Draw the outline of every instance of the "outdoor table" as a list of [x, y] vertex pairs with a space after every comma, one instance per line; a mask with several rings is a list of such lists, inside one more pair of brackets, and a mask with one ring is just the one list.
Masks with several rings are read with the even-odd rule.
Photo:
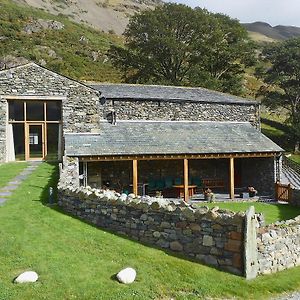
[[[177, 197], [182, 198], [184, 198], [184, 185], [174, 185], [172, 186], [176, 189], [176, 193]], [[196, 185], [188, 185], [188, 191], [189, 197], [193, 196], [195, 192], [196, 187], [198, 186]]]

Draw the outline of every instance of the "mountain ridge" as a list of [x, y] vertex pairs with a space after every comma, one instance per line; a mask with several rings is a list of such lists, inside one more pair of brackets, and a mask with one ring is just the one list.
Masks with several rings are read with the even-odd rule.
[[264, 36], [270, 39], [277, 40], [285, 40], [289, 38], [291, 38], [300, 37], [300, 27], [279, 25], [273, 26], [265, 22], [257, 21], [258, 22], [248, 23], [242, 23], [243, 26], [250, 32], [254, 32]]

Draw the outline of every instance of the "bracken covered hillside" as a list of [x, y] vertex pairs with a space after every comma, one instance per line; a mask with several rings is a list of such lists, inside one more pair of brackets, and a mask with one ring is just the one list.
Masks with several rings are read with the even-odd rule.
[[56, 16], [28, 6], [22, 6], [18, 5], [12, 1], [0, 0], [0, 69], [8, 68], [23, 63], [27, 60], [33, 61], [52, 70], [75, 79], [117, 82], [120, 82], [120, 75], [110, 64], [105, 54], [110, 45], [122, 43], [121, 38], [113, 34], [108, 34], [92, 28], [69, 21], [67, 17], [63, 16]]
[[128, 22], [129, 17], [135, 13], [147, 9], [152, 9], [156, 6], [162, 4], [162, 0], [13, 0], [16, 2], [29, 6], [42, 9], [53, 14], [62, 14], [79, 23], [84, 23], [93, 27], [107, 32], [112, 31], [118, 34], [122, 34]]

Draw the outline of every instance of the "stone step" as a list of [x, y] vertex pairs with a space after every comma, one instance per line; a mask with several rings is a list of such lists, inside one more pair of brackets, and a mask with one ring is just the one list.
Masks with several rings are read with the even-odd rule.
[[0, 197], [2, 198], [3, 197], [7, 197], [11, 196], [12, 193], [8, 191], [0, 191]]

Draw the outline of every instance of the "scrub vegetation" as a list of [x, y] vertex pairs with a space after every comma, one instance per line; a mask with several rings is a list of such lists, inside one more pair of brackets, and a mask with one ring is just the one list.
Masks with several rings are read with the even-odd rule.
[[[31, 61], [44, 65], [51, 70], [74, 79], [117, 82], [120, 81], [120, 75], [107, 60], [106, 53], [111, 44], [119, 44], [123, 39], [113, 34], [107, 34], [101, 31], [95, 30], [90, 27], [72, 22], [66, 16], [62, 15], [57, 16], [47, 13], [40, 9], [17, 5], [13, 1], [1, 0], [0, 5], [0, 42], [0, 62], [5, 60], [5, 56], [23, 57]], [[65, 26], [61, 29], [45, 29], [38, 32], [28, 33], [24, 31], [26, 25], [31, 24], [38, 19], [58, 21]]]

